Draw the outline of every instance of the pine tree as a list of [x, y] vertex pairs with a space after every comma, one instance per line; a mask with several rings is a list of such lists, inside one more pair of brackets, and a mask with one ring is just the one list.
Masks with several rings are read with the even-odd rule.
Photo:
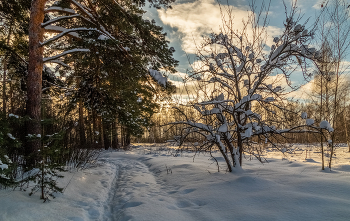
[[[161, 27], [155, 25], [154, 21], [143, 20], [140, 14], [145, 12], [126, 0], [124, 5], [120, 5], [110, 0], [100, 0], [93, 5], [88, 3], [80, 15], [86, 15], [87, 9], [92, 13], [80, 21], [72, 22], [55, 18], [57, 22], [54, 29], [53, 21], [48, 21], [43, 25], [47, 27], [50, 23], [50, 30], [74, 30], [74, 41], [67, 45], [67, 39], [57, 39], [58, 44], [54, 50], [60, 51], [64, 50], [69, 52], [78, 51], [86, 51], [83, 55], [76, 53], [69, 56], [62, 60], [55, 60], [59, 55], [46, 59], [70, 68], [67, 64], [74, 64], [74, 74], [68, 76], [68, 82], [75, 83], [74, 78], [79, 77], [79, 85], [72, 95], [71, 102], [76, 103], [82, 101], [87, 109], [97, 115], [101, 115], [112, 123], [117, 117], [122, 125], [128, 127], [128, 131], [134, 135], [142, 134], [142, 128], [149, 125], [149, 119], [156, 107], [152, 98], [154, 93], [169, 93], [174, 88], [169, 82], [161, 86], [154, 83], [147, 69], [163, 69], [174, 73], [174, 66], [178, 63], [172, 57], [173, 49], [168, 47]], [[65, 12], [73, 9], [61, 9], [67, 6], [68, 1], [62, 1], [50, 7]], [[154, 74], [156, 82], [163, 78]], [[85, 21], [91, 18], [95, 23]], [[78, 2], [74, 4], [84, 8]], [[76, 18], [71, 15], [71, 19]], [[162, 89], [166, 85], [166, 90]], [[127, 6], [128, 11], [124, 10]]]

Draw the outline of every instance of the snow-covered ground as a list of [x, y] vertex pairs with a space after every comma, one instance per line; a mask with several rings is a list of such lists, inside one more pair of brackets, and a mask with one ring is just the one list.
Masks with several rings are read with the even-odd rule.
[[[158, 221], [223, 220], [291, 220], [295, 221], [308, 220], [350, 220], [350, 155], [347, 151], [347, 147], [337, 148], [332, 171], [321, 171], [320, 155], [315, 148], [304, 146], [297, 146], [293, 154], [286, 155], [269, 148], [264, 154], [270, 163], [262, 164], [255, 159], [243, 161], [243, 173], [226, 173], [222, 158], [216, 154], [221, 168], [219, 173], [216, 164], [207, 154], [197, 154], [193, 159], [194, 153], [185, 151], [174, 157], [174, 150], [164, 145], [145, 145], [139, 146], [135, 144], [131, 151], [105, 151], [96, 165], [86, 170], [73, 173], [66, 173], [65, 178], [61, 180], [61, 186], [65, 186], [69, 183], [64, 192], [49, 202], [44, 203], [39, 199], [39, 195], [30, 196], [25, 192], [4, 190], [0, 191], [0, 221], [59, 220], [85, 221], [92, 220], [136, 220]], [[310, 149], [307, 158], [305, 152]]]

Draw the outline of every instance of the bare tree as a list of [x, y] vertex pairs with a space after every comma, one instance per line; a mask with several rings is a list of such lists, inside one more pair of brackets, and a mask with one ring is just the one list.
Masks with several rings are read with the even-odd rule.
[[[350, 25], [348, 4], [343, 0], [333, 0], [325, 2], [318, 24], [318, 35], [321, 43], [322, 53], [320, 59], [316, 62], [317, 70], [314, 80], [315, 85], [314, 90], [313, 97], [319, 100], [314, 104], [318, 105], [320, 112], [320, 119], [324, 119], [330, 122], [334, 130], [330, 135], [329, 139], [332, 140], [330, 148], [328, 167], [331, 168], [333, 155], [335, 150], [334, 143], [338, 141], [340, 132], [343, 128], [342, 124], [339, 124], [339, 120], [344, 114], [346, 103], [344, 101], [349, 88], [349, 84], [346, 77], [349, 66], [346, 62], [350, 44]], [[324, 161], [322, 161], [322, 169], [324, 169]], [[323, 146], [322, 149], [323, 154]]]
[[[223, 26], [219, 34], [210, 34], [198, 48], [198, 61], [189, 77], [197, 83], [197, 90], [200, 90], [201, 101], [188, 104], [200, 113], [200, 118], [190, 119], [180, 108], [176, 108], [183, 114], [183, 121], [174, 122], [173, 125], [184, 125], [180, 135], [174, 138], [180, 146], [184, 144], [189, 136], [194, 133], [198, 134], [202, 137], [192, 144], [198, 150], [205, 150], [210, 152], [217, 147], [224, 158], [230, 172], [242, 166], [243, 153], [248, 153], [253, 155], [263, 162], [264, 161], [258, 151], [251, 151], [258, 141], [268, 142], [283, 152], [288, 150], [281, 144], [281, 139], [287, 139], [286, 134], [291, 133], [319, 133], [323, 130], [329, 131], [333, 130], [328, 122], [321, 122], [320, 127], [315, 127], [313, 119], [307, 119], [307, 113], [300, 114], [303, 119], [302, 124], [289, 127], [284, 123], [283, 114], [278, 113], [289, 112], [296, 117], [299, 115], [285, 106], [286, 90], [281, 84], [281, 80], [285, 81], [286, 85], [290, 85], [290, 76], [298, 67], [306, 75], [308, 68], [308, 60], [318, 59], [321, 53], [314, 48], [308, 48], [310, 40], [313, 36], [315, 30], [308, 31], [303, 24], [298, 24], [300, 17], [296, 15], [296, 7], [294, 3], [290, 12], [286, 14], [285, 28], [280, 36], [274, 36], [272, 45], [267, 46], [268, 39], [267, 32], [267, 15], [263, 16], [262, 11], [268, 11], [268, 7], [262, 6], [261, 11], [257, 12], [253, 3], [247, 20], [243, 22], [243, 28], [236, 31], [233, 22], [233, 10], [228, 6], [223, 8]], [[257, 113], [258, 108], [275, 117], [271, 122]]]

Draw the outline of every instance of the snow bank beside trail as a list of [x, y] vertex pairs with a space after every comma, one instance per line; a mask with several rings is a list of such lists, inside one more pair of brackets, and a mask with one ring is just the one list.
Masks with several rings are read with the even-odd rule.
[[0, 221], [65, 221], [69, 220], [74, 221], [103, 220], [106, 211], [108, 214], [109, 195], [110, 189], [113, 188], [113, 181], [117, 172], [115, 165], [107, 162], [102, 158], [96, 165], [86, 170], [73, 173], [68, 172], [64, 173], [64, 178], [59, 181], [59, 186], [63, 187], [67, 186], [63, 194], [56, 194], [56, 198], [48, 202], [43, 203], [38, 192], [32, 196], [28, 196], [29, 190], [26, 192], [5, 190], [0, 190]]

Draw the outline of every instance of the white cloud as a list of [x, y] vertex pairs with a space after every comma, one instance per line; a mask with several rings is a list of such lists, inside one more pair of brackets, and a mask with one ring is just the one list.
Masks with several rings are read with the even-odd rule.
[[299, 89], [288, 94], [287, 93], [287, 97], [299, 100], [299, 99], [304, 100], [310, 99], [310, 97], [311, 97], [314, 85], [313, 80], [301, 86]]
[[[177, 34], [180, 39], [182, 50], [190, 54], [196, 53], [196, 45], [199, 45], [203, 41], [203, 37], [213, 32], [215, 33], [219, 33], [222, 26], [222, 17], [220, 7], [215, 0], [198, 0], [198, 1], [179, 4], [174, 4], [173, 9], [167, 10], [163, 9], [159, 10], [159, 16], [163, 23], [177, 29]], [[232, 6], [232, 13], [234, 16], [234, 25], [235, 29], [239, 30], [243, 28], [242, 20], [247, 19], [248, 11], [247, 6], [239, 7]], [[267, 44], [272, 45], [272, 37], [281, 34], [281, 29], [270, 25], [268, 28], [268, 33], [270, 36]], [[222, 6], [222, 10], [227, 18], [225, 10], [226, 6]], [[248, 30], [247, 33], [251, 34], [253, 30]]]
[[195, 43], [200, 43], [202, 39], [201, 35], [206, 35], [212, 32], [212, 31], [217, 32], [219, 31], [219, 24], [221, 24], [220, 8], [215, 2], [214, 0], [203, 0], [199, 1], [174, 5], [172, 10], [164, 10], [166, 9], [159, 10], [159, 16], [163, 23], [172, 27], [178, 29], [179, 38], [181, 38], [182, 42], [182, 50], [188, 53], [196, 53], [196, 47]]

